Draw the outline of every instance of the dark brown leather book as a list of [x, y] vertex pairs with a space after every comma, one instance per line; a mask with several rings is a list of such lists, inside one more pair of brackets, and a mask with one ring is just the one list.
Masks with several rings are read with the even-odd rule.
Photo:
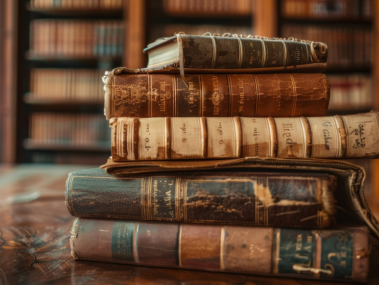
[[270, 39], [262, 37], [242, 36], [226, 34], [222, 36], [216, 36], [209, 33], [202, 35], [187, 35], [180, 33], [175, 36], [167, 38], [161, 38], [150, 44], [144, 49], [144, 53], [147, 53], [149, 58], [148, 64], [148, 68], [153, 68], [169, 66], [175, 68], [179, 68], [182, 75], [189, 69], [196, 70], [245, 70], [245, 72], [292, 72], [296, 70], [307, 72], [323, 71], [326, 67], [328, 49], [326, 44], [318, 42], [308, 41], [298, 41], [292, 38], [287, 40], [285, 39], [274, 38]]
[[151, 174], [143, 175], [123, 175], [113, 176], [108, 174], [102, 169], [95, 168], [77, 171], [69, 174], [66, 185], [66, 197], [65, 202], [71, 215], [79, 217], [110, 218], [196, 223], [291, 227], [306, 227], [323, 228], [334, 224], [335, 204], [334, 193], [336, 182], [334, 175], [311, 173], [263, 173], [259, 171], [219, 172], [195, 172]]
[[117, 69], [104, 76], [105, 90], [105, 114], [107, 119], [118, 117], [195, 117], [203, 116], [216, 117], [236, 116], [257, 117], [269, 117], [320, 116], [326, 115], [330, 96], [329, 82], [326, 75], [320, 73], [298, 74], [187, 74], [183, 76], [176, 74], [150, 74], [124, 69]]
[[345, 228], [326, 230], [295, 229], [263, 227], [249, 227], [161, 223], [150, 222], [102, 220], [79, 218], [75, 220], [71, 233], [71, 252], [74, 259], [164, 267], [183, 268], [212, 271], [219, 271], [267, 275], [332, 280], [366, 281], [369, 269], [368, 251], [369, 253], [368, 232], [365, 227]]
[[278, 118], [226, 117], [204, 117], [182, 118], [177, 117], [143, 118], [114, 118], [110, 119], [112, 157], [114, 161], [157, 160], [184, 159], [220, 159], [244, 157], [313, 158], [375, 158], [379, 156], [379, 113], [374, 111], [367, 113], [343, 116]]

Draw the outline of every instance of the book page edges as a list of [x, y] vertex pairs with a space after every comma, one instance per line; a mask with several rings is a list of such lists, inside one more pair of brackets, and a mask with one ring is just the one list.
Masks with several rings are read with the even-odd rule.
[[[208, 69], [188, 68], [184, 68], [184, 73], [295, 73], [300, 72], [321, 73], [327, 69], [327, 63], [310, 63], [312, 64], [307, 64], [295, 66], [263, 68], [252, 68], [230, 69]], [[130, 69], [126, 67], [120, 67], [116, 68], [109, 72], [107, 76], [110, 77], [121, 74], [138, 74], [161, 73], [169, 73], [180, 74], [179, 63], [179, 61], [171, 65], [165, 65], [157, 67], [152, 68]], [[110, 85], [109, 81], [108, 80], [106, 84]]]

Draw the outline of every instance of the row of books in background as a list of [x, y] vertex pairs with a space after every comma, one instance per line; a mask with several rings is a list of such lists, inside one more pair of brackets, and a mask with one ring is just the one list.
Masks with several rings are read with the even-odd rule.
[[329, 110], [333, 111], [350, 110], [355, 110], [359, 111], [364, 110], [370, 110], [373, 106], [373, 86], [372, 77], [368, 75], [360, 74], [354, 74], [352, 75], [329, 75], [328, 78], [330, 82], [330, 92], [331, 94], [329, 106]]
[[86, 69], [53, 69], [48, 68], [44, 69], [31, 69], [30, 93], [26, 99], [32, 101], [45, 100], [50, 101], [58, 100], [65, 101], [63, 100], [72, 101], [93, 101], [104, 102], [104, 96], [103, 85], [100, 79], [104, 74], [104, 70]]
[[188, 14], [197, 13], [204, 14], [227, 15], [251, 15], [253, 10], [255, 0], [210, 0], [206, 1], [202, 0], [164, 0], [163, 5], [164, 11], [169, 14]]
[[30, 126], [29, 135], [30, 139], [26, 142], [30, 145], [57, 146], [90, 147], [103, 147], [110, 148], [110, 133], [108, 124], [103, 115], [83, 114], [64, 114], [42, 113], [33, 113], [30, 118]]
[[314, 41], [326, 42], [328, 46], [328, 68], [363, 67], [370, 67], [373, 60], [373, 36], [371, 28], [362, 26], [324, 26], [302, 25], [292, 25], [288, 24], [283, 27], [283, 37], [288, 38], [292, 37], [298, 39], [311, 39]]
[[372, 0], [336, 0], [332, 1], [328, 0], [284, 0], [282, 3], [283, 7], [282, 14], [285, 17], [295, 17], [304, 18], [309, 17], [320, 18], [324, 17], [359, 18], [367, 18], [371, 17], [372, 4]]
[[30, 0], [30, 8], [34, 9], [63, 8], [68, 9], [86, 9], [90, 8], [97, 9], [95, 8], [108, 9], [114, 9], [121, 8], [123, 4], [123, 0], [80, 0], [82, 1], [74, 0]]
[[31, 22], [30, 29], [30, 55], [77, 56], [121, 56], [123, 51], [124, 25], [123, 21], [104, 21], [82, 20], [65, 20], [43, 19], [39, 19]]
[[219, 34], [221, 35], [227, 33], [231, 34], [246, 35], [253, 35], [253, 31], [252, 27], [244, 26], [235, 26], [213, 25], [189, 25], [177, 24], [175, 25], [168, 25], [164, 26], [163, 31], [158, 31], [162, 34], [167, 37], [175, 34], [179, 32], [183, 32], [186, 34], [192, 34], [201, 35], [207, 32], [214, 34]]

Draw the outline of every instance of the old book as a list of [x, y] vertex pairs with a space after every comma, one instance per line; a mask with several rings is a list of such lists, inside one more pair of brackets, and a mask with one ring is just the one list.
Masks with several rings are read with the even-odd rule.
[[185, 71], [198, 70], [202, 72], [206, 70], [210, 71], [217, 70], [224, 72], [227, 70], [244, 70], [260, 72], [291, 72], [295, 70], [311, 72], [309, 71], [325, 71], [327, 59], [327, 45], [321, 42], [305, 41], [288, 40], [275, 38], [269, 39], [262, 37], [244, 37], [236, 35], [225, 34], [222, 36], [214, 36], [209, 33], [204, 34], [203, 36], [195, 35], [187, 35], [180, 33], [175, 36], [167, 38], [161, 38], [150, 44], [144, 49], [144, 53], [147, 53], [149, 58], [148, 64], [148, 68], [154, 68], [168, 66], [179, 69], [182, 76]]
[[308, 116], [326, 116], [329, 100], [329, 82], [326, 75], [320, 73], [298, 74], [187, 74], [183, 76], [172, 74], [153, 74], [145, 73], [135, 74], [139, 71], [123, 69], [121, 73], [116, 69], [104, 77], [105, 88], [105, 114], [107, 119], [115, 117], [196, 117], [202, 116], [219, 117], [231, 116], [264, 117], [272, 116], [281, 117]]
[[374, 158], [379, 156], [379, 112], [370, 112], [369, 113], [341, 116], [317, 117], [271, 118], [232, 117], [154, 118], [114, 118], [110, 119], [111, 133], [112, 157], [114, 161], [143, 160], [196, 159], [219, 159], [245, 157], [316, 158]]
[[71, 232], [71, 252], [74, 259], [164, 267], [187, 268], [202, 270], [269, 275], [289, 277], [334, 280], [366, 281], [369, 269], [368, 250], [369, 252], [368, 233], [366, 227], [346, 228], [327, 230], [293, 229], [264, 227], [248, 227], [186, 224], [174, 224], [147, 222], [102, 220], [79, 218], [74, 222]]
[[321, 228], [330, 226], [335, 222], [335, 200], [333, 195], [336, 185], [336, 178], [332, 175], [316, 173], [307, 173], [293, 172], [289, 173], [252, 171], [224, 172], [190, 172], [137, 175], [122, 175], [116, 176], [108, 174], [102, 169], [95, 168], [82, 170], [70, 173], [66, 183], [65, 203], [71, 215], [80, 217], [130, 219], [137, 220], [151, 220], [177, 222], [217, 224], [292, 227], [308, 227]]
[[379, 240], [379, 223], [370, 209], [366, 200], [364, 186], [366, 186], [367, 178], [364, 168], [344, 160], [319, 159], [273, 158], [246, 157], [241, 158], [218, 160], [188, 160], [184, 163], [180, 160], [140, 161], [114, 162], [111, 157], [106, 164], [101, 166], [108, 174], [125, 176], [141, 174], [148, 175], [160, 175], [163, 173], [171, 173], [189, 171], [193, 172], [206, 171], [234, 172], [243, 171], [249, 171], [252, 173], [259, 171], [268, 173], [277, 172], [307, 173], [311, 175], [315, 173], [327, 173], [337, 178], [337, 187], [333, 194], [337, 203], [335, 207], [337, 211], [335, 215], [336, 223], [340, 226], [346, 226], [351, 225], [352, 221], [357, 224], [362, 224], [368, 227], [373, 235]]

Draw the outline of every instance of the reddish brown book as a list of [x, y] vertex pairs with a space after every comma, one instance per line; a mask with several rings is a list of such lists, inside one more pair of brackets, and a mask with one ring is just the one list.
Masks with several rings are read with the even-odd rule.
[[270, 116], [277, 117], [312, 116], [321, 116], [326, 115], [330, 94], [329, 82], [326, 75], [320, 73], [298, 74], [187, 74], [183, 76], [172, 74], [148, 74], [144, 73], [136, 74], [138, 72], [125, 69], [117, 70], [110, 72], [104, 79], [105, 85], [105, 112], [107, 120], [114, 117], [196, 117], [202, 116], [219, 117], [233, 116], [262, 117]]
[[100, 220], [78, 218], [74, 223], [71, 233], [71, 251], [74, 259], [165, 267], [187, 268], [200, 270], [217, 271], [319, 279], [335, 280], [366, 281], [369, 269], [367, 253], [369, 249], [368, 238], [368, 232], [365, 227], [324, 230], [248, 227], [199, 225], [191, 224], [174, 224], [147, 222]]

